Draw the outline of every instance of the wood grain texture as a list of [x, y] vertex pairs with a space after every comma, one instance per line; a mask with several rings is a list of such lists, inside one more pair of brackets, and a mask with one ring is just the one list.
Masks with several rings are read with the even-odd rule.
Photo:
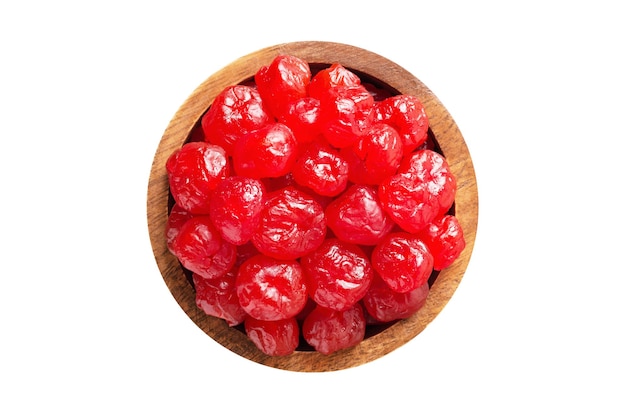
[[[212, 75], [196, 89], [177, 111], [165, 131], [155, 154], [150, 174], [147, 197], [147, 218], [151, 243], [157, 264], [165, 282], [177, 302], [194, 323], [220, 344], [246, 359], [275, 368], [293, 371], [310, 372], [334, 371], [361, 365], [386, 355], [414, 338], [436, 317], [452, 297], [466, 270], [474, 245], [478, 216], [478, 195], [474, 168], [467, 146], [454, 120], [434, 94], [412, 74], [384, 57], [363, 49], [343, 44], [311, 41], [275, 45], [244, 56]], [[171, 153], [182, 146], [192, 129], [222, 89], [250, 78], [261, 66], [269, 64], [277, 54], [289, 54], [297, 56], [311, 63], [328, 65], [335, 62], [380, 82], [400, 93], [415, 95], [423, 102], [430, 122], [430, 128], [457, 179], [458, 188], [455, 203], [455, 213], [463, 228], [466, 241], [466, 248], [455, 263], [440, 273], [432, 286], [425, 306], [411, 318], [399, 321], [383, 331], [366, 339], [356, 347], [328, 355], [307, 351], [298, 351], [288, 357], [270, 357], [261, 353], [243, 333], [228, 326], [223, 320], [208, 316], [196, 306], [194, 291], [175, 257], [167, 249], [165, 238], [169, 191], [165, 162]]]

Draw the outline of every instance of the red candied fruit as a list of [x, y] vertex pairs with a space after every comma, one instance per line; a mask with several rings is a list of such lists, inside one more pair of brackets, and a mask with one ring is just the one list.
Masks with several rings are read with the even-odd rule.
[[223, 180], [215, 189], [210, 200], [210, 217], [224, 240], [236, 245], [242, 245], [250, 240], [259, 223], [260, 214], [265, 202], [265, 190], [263, 184], [258, 180], [246, 177], [232, 176]]
[[271, 123], [240, 138], [234, 146], [233, 151], [233, 164], [236, 174], [253, 178], [276, 177], [284, 176], [290, 172], [297, 157], [298, 148], [296, 140], [290, 128], [281, 123]]
[[363, 298], [363, 305], [367, 313], [379, 323], [384, 323], [407, 318], [411, 316], [422, 308], [427, 298], [429, 291], [429, 286], [427, 282], [421, 286], [411, 291], [404, 293], [400, 293], [391, 289], [380, 277], [376, 276], [370, 288]]
[[364, 86], [337, 86], [325, 91], [320, 98], [320, 125], [322, 133], [328, 142], [334, 147], [341, 148], [353, 145], [370, 127], [373, 123], [373, 111], [374, 101], [372, 96]]
[[458, 257], [465, 247], [466, 244], [462, 228], [457, 218], [452, 215], [444, 215], [431, 223], [424, 229], [418, 233], [419, 236], [428, 247], [432, 254], [434, 259], [434, 269], [440, 271], [451, 265]]
[[277, 259], [295, 259], [313, 251], [323, 242], [326, 234], [326, 222], [322, 206], [312, 197], [293, 187], [286, 187], [269, 195], [264, 208], [261, 213], [259, 226], [253, 235], [251, 240], [259, 252]]
[[319, 99], [325, 92], [331, 88], [339, 86], [349, 87], [350, 86], [359, 86], [361, 82], [360, 78], [354, 73], [338, 63], [334, 63], [329, 67], [321, 70], [314, 75], [308, 86], [308, 95]]
[[244, 322], [244, 327], [247, 335], [259, 350], [267, 355], [274, 356], [287, 356], [294, 352], [298, 346], [299, 342], [299, 328], [298, 323], [295, 318], [291, 318], [273, 321], [265, 321], [256, 319], [248, 315]]
[[311, 189], [320, 195], [327, 196], [335, 196], [344, 191], [348, 183], [349, 169], [347, 161], [335, 150], [328, 146], [316, 142], [306, 147], [296, 161], [293, 170], [293, 178], [297, 184]]
[[430, 276], [433, 270], [433, 257], [428, 248], [423, 241], [413, 235], [403, 232], [397, 232], [385, 236], [372, 252], [371, 261], [373, 267], [387, 285], [394, 291], [404, 293], [412, 291], [428, 282]]
[[375, 245], [392, 230], [395, 224], [391, 218], [384, 210], [380, 202], [376, 188], [368, 185], [354, 184], [327, 206], [325, 212], [328, 226], [337, 237], [346, 242], [361, 245]]
[[273, 121], [266, 106], [257, 90], [250, 86], [234, 85], [225, 88], [214, 100], [211, 106], [202, 118], [201, 123], [205, 141], [221, 146], [228, 154], [232, 154], [233, 146], [241, 136], [258, 129]]
[[380, 184], [379, 195], [382, 205], [388, 213], [401, 228], [408, 232], [417, 232], [424, 228], [439, 216], [445, 214], [452, 206], [456, 191], [456, 181], [445, 158], [435, 151], [424, 149], [412, 154], [402, 162], [397, 174], [388, 178]]
[[173, 202], [164, 230], [167, 247], [190, 276], [196, 291], [196, 305], [208, 315], [222, 319], [230, 326], [238, 326], [262, 353], [272, 356], [290, 355], [303, 343], [325, 355], [357, 345], [365, 338], [366, 325], [388, 323], [410, 317], [426, 304], [432, 272], [449, 267], [466, 247], [460, 223], [451, 210], [457, 188], [456, 179], [429, 131], [429, 121], [422, 102], [415, 96], [399, 94], [361, 79], [356, 73], [337, 62], [314, 73], [307, 62], [295, 56], [279, 55], [242, 84], [224, 88], [189, 134], [186, 143], [166, 160], [166, 170]]
[[303, 97], [307, 96], [307, 88], [312, 76], [308, 62], [297, 57], [289, 55], [279, 55], [267, 66], [261, 67], [256, 73], [254, 78], [259, 94], [274, 116], [279, 119], [288, 112], [289, 105], [293, 102]]
[[366, 326], [365, 315], [359, 302], [348, 309], [343, 311], [338, 311], [320, 306], [316, 306], [313, 310], [305, 319], [302, 325], [302, 334], [306, 342], [313, 347], [316, 351], [326, 355], [358, 345], [364, 339]]
[[216, 278], [206, 278], [194, 273], [192, 277], [196, 293], [196, 305], [208, 315], [223, 319], [227, 322], [229, 326], [235, 326], [242, 323], [247, 315], [239, 303], [235, 286], [236, 270], [231, 270], [226, 274]]
[[213, 190], [221, 180], [229, 176], [229, 163], [225, 151], [221, 147], [203, 142], [191, 142], [184, 145], [170, 156], [166, 163], [170, 191], [175, 201], [183, 209], [193, 214], [209, 214], [209, 198]]
[[188, 220], [194, 216], [187, 211], [182, 208], [179, 204], [175, 203], [172, 207], [168, 216], [165, 229], [166, 241], [168, 248], [171, 252], [171, 247], [174, 240], [178, 234], [181, 228], [186, 222]]
[[209, 216], [195, 216], [185, 222], [170, 245], [172, 253], [178, 258], [183, 267], [193, 272], [203, 275], [208, 275], [213, 261], [213, 256], [219, 251], [222, 246], [222, 240], [218, 231], [213, 225]]
[[349, 309], [361, 299], [367, 291], [372, 281], [374, 272], [367, 256], [358, 246], [341, 241], [335, 238], [330, 238], [325, 240], [319, 248], [301, 259], [301, 264], [305, 274], [309, 295], [318, 305], [338, 311]]
[[422, 103], [417, 97], [409, 95], [394, 95], [376, 103], [374, 112], [377, 120], [390, 125], [398, 131], [402, 139], [405, 153], [411, 152], [415, 150], [427, 140], [429, 124], [429, 121]]
[[261, 254], [252, 257], [245, 261], [239, 268], [235, 282], [237, 295], [242, 308], [251, 316], [259, 320], [273, 321], [295, 317], [305, 306], [308, 298], [305, 280], [300, 264], [295, 261], [281, 261]]
[[317, 98], [306, 96], [290, 103], [285, 114], [278, 120], [290, 128], [299, 144], [309, 143], [315, 141], [321, 133], [319, 125], [320, 102]]
[[349, 180], [354, 183], [363, 184], [378, 184], [391, 175], [395, 174], [400, 165], [403, 155], [403, 147], [401, 138], [397, 131], [389, 125], [382, 123], [373, 125], [352, 147], [342, 149], [342, 154], [348, 161], [350, 166], [349, 175]]

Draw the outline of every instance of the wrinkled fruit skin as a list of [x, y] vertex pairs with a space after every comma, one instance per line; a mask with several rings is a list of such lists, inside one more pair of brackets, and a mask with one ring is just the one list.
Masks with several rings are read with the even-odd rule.
[[360, 304], [356, 304], [349, 309], [342, 311], [338, 311], [319, 306], [314, 309], [305, 319], [302, 326], [302, 333], [307, 343], [314, 347], [316, 351], [326, 355], [355, 346], [364, 339], [366, 324], [364, 314]]
[[391, 176], [380, 184], [379, 195], [382, 205], [395, 222], [403, 229], [408, 232], [417, 232], [424, 228], [439, 216], [444, 214], [452, 207], [456, 190], [456, 180], [450, 169], [446, 160], [437, 152], [429, 150], [421, 150], [415, 152], [402, 162], [397, 174]]
[[229, 175], [229, 163], [225, 151], [221, 147], [203, 142], [193, 142], [185, 144], [180, 150], [173, 153], [166, 162], [170, 191], [176, 202], [181, 208], [193, 214], [206, 214], [210, 211], [208, 201], [213, 190], [221, 181]]
[[316, 249], [324, 240], [326, 233], [326, 222], [323, 209], [319, 203], [306, 194], [292, 187], [287, 187], [270, 195], [260, 216], [260, 224], [252, 238], [253, 245], [263, 254], [279, 259], [296, 259]]
[[236, 290], [239, 301], [243, 309], [251, 316], [259, 320], [273, 321], [295, 317], [304, 307], [307, 301], [307, 290], [301, 266], [296, 261], [281, 261], [262, 255], [256, 255], [243, 263], [239, 268], [236, 279]]
[[169, 212], [163, 238], [171, 254], [176, 257], [195, 290], [195, 303], [204, 313], [244, 332], [260, 352], [270, 356], [284, 356], [312, 348], [325, 356], [355, 346], [365, 338], [367, 326], [381, 326], [416, 315], [427, 303], [435, 272], [450, 267], [466, 247], [463, 231], [453, 209], [457, 182], [431, 131], [426, 111], [418, 97], [396, 93], [381, 83], [372, 84], [338, 62], [312, 72], [307, 62], [295, 56], [279, 55], [240, 85], [226, 86], [215, 98], [181, 147], [172, 152], [165, 165], [170, 189]]
[[233, 146], [242, 136], [259, 129], [270, 123], [272, 119], [266, 106], [257, 90], [253, 87], [240, 85], [226, 87], [214, 100], [211, 106], [200, 121], [205, 141], [222, 147], [228, 155], [232, 154]]
[[273, 321], [268, 321], [258, 320], [249, 316], [245, 319], [244, 326], [247, 335], [257, 348], [267, 355], [274, 356], [287, 356], [294, 352], [299, 343], [299, 325], [295, 318], [291, 318]]
[[193, 281], [196, 293], [196, 305], [208, 315], [224, 319], [231, 327], [242, 323], [247, 316], [247, 314], [240, 304], [236, 292], [235, 286], [236, 270], [218, 277], [206, 278], [194, 273], [193, 276]]
[[358, 246], [330, 238], [324, 241], [322, 245], [312, 253], [302, 258], [301, 263], [306, 277], [308, 290], [311, 297], [318, 305], [335, 310], [342, 311], [351, 307], [359, 301], [366, 293], [373, 279], [373, 270], [367, 256]]
[[259, 69], [255, 75], [255, 80], [259, 93], [269, 108], [271, 113], [278, 118], [288, 113], [290, 104], [299, 99], [307, 96], [307, 88], [312, 76], [308, 63], [300, 58], [288, 55], [278, 55], [269, 66], [264, 66]]
[[412, 152], [424, 143], [427, 139], [429, 123], [425, 110], [420, 100], [415, 97], [408, 95], [397, 95], [385, 99], [377, 103], [375, 107], [375, 116], [378, 121], [381, 121], [395, 128], [399, 133], [401, 137], [405, 153]]
[[223, 180], [215, 189], [210, 199], [210, 217], [224, 240], [235, 245], [242, 245], [249, 241], [258, 226], [261, 212], [265, 202], [265, 188], [262, 182], [256, 179], [238, 176], [232, 176]]
[[383, 323], [391, 322], [396, 320], [409, 318], [421, 309], [425, 303], [429, 292], [428, 282], [411, 291], [404, 293], [400, 293], [391, 289], [383, 280], [377, 277], [363, 299], [363, 304], [368, 314], [377, 321]]
[[400, 293], [404, 293], [412, 291], [426, 283], [432, 272], [434, 263], [432, 254], [423, 241], [413, 235], [402, 232], [388, 234], [374, 249], [372, 255], [372, 263], [373, 267], [387, 285], [393, 290]]
[[392, 230], [395, 224], [391, 218], [385, 211], [380, 202], [376, 188], [372, 186], [355, 184], [326, 207], [325, 212], [328, 226], [338, 238], [346, 242], [361, 245], [375, 245]]
[[457, 218], [451, 215], [444, 215], [434, 221], [419, 233], [419, 236], [428, 247], [434, 258], [434, 269], [440, 271], [450, 266], [458, 257], [466, 245], [462, 228]]
[[289, 127], [281, 123], [272, 123], [245, 135], [233, 146], [233, 166], [237, 175], [258, 179], [269, 177], [278, 177], [288, 174], [292, 169], [297, 157], [297, 143], [294, 135]]

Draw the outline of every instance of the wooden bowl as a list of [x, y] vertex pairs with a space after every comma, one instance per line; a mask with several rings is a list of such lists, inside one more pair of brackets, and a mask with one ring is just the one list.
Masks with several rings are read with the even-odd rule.
[[[474, 168], [468, 149], [454, 120], [434, 94], [412, 74], [390, 60], [369, 51], [349, 45], [325, 42], [296, 42], [272, 46], [244, 56], [212, 75], [197, 88], [179, 109], [166, 129], [156, 151], [149, 179], [147, 198], [147, 217], [152, 248], [163, 279], [176, 300], [189, 317], [208, 335], [220, 344], [243, 357], [261, 364], [280, 369], [307, 372], [335, 371], [361, 365], [386, 355], [415, 337], [434, 319], [450, 299], [463, 277], [473, 249], [478, 218], [478, 198]], [[182, 146], [214, 99], [223, 88], [249, 80], [261, 66], [269, 64], [278, 54], [294, 55], [309, 62], [312, 68], [324, 68], [336, 61], [361, 76], [362, 80], [393, 92], [417, 96], [424, 104], [430, 123], [430, 133], [456, 176], [458, 189], [453, 209], [464, 231], [466, 246], [459, 258], [449, 267], [431, 277], [431, 288], [425, 306], [410, 318], [398, 321], [366, 336], [365, 340], [355, 347], [327, 355], [312, 351], [297, 351], [287, 357], [270, 357], [259, 351], [242, 331], [228, 326], [224, 320], [208, 316], [196, 306], [194, 289], [177, 260], [166, 248], [165, 230], [170, 202], [168, 180], [165, 163], [171, 153]]]

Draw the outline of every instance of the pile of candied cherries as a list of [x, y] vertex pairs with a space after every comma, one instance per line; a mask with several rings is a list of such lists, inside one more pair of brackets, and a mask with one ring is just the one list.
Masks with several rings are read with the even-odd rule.
[[324, 355], [355, 346], [364, 339], [368, 328], [410, 317], [425, 304], [431, 275], [450, 265], [466, 246], [462, 230], [452, 210], [457, 184], [447, 162], [428, 135], [429, 122], [422, 103], [414, 96], [390, 93], [362, 80], [356, 73], [337, 63], [313, 73], [307, 62], [293, 55], [278, 55], [269, 65], [261, 67], [250, 81], [227, 87], [218, 95], [184, 145], [168, 158], [166, 166], [173, 201], [166, 228], [167, 246], [193, 282], [197, 306], [207, 314], [225, 320], [228, 325], [240, 328], [265, 355], [286, 356], [297, 350], [316, 350]]

